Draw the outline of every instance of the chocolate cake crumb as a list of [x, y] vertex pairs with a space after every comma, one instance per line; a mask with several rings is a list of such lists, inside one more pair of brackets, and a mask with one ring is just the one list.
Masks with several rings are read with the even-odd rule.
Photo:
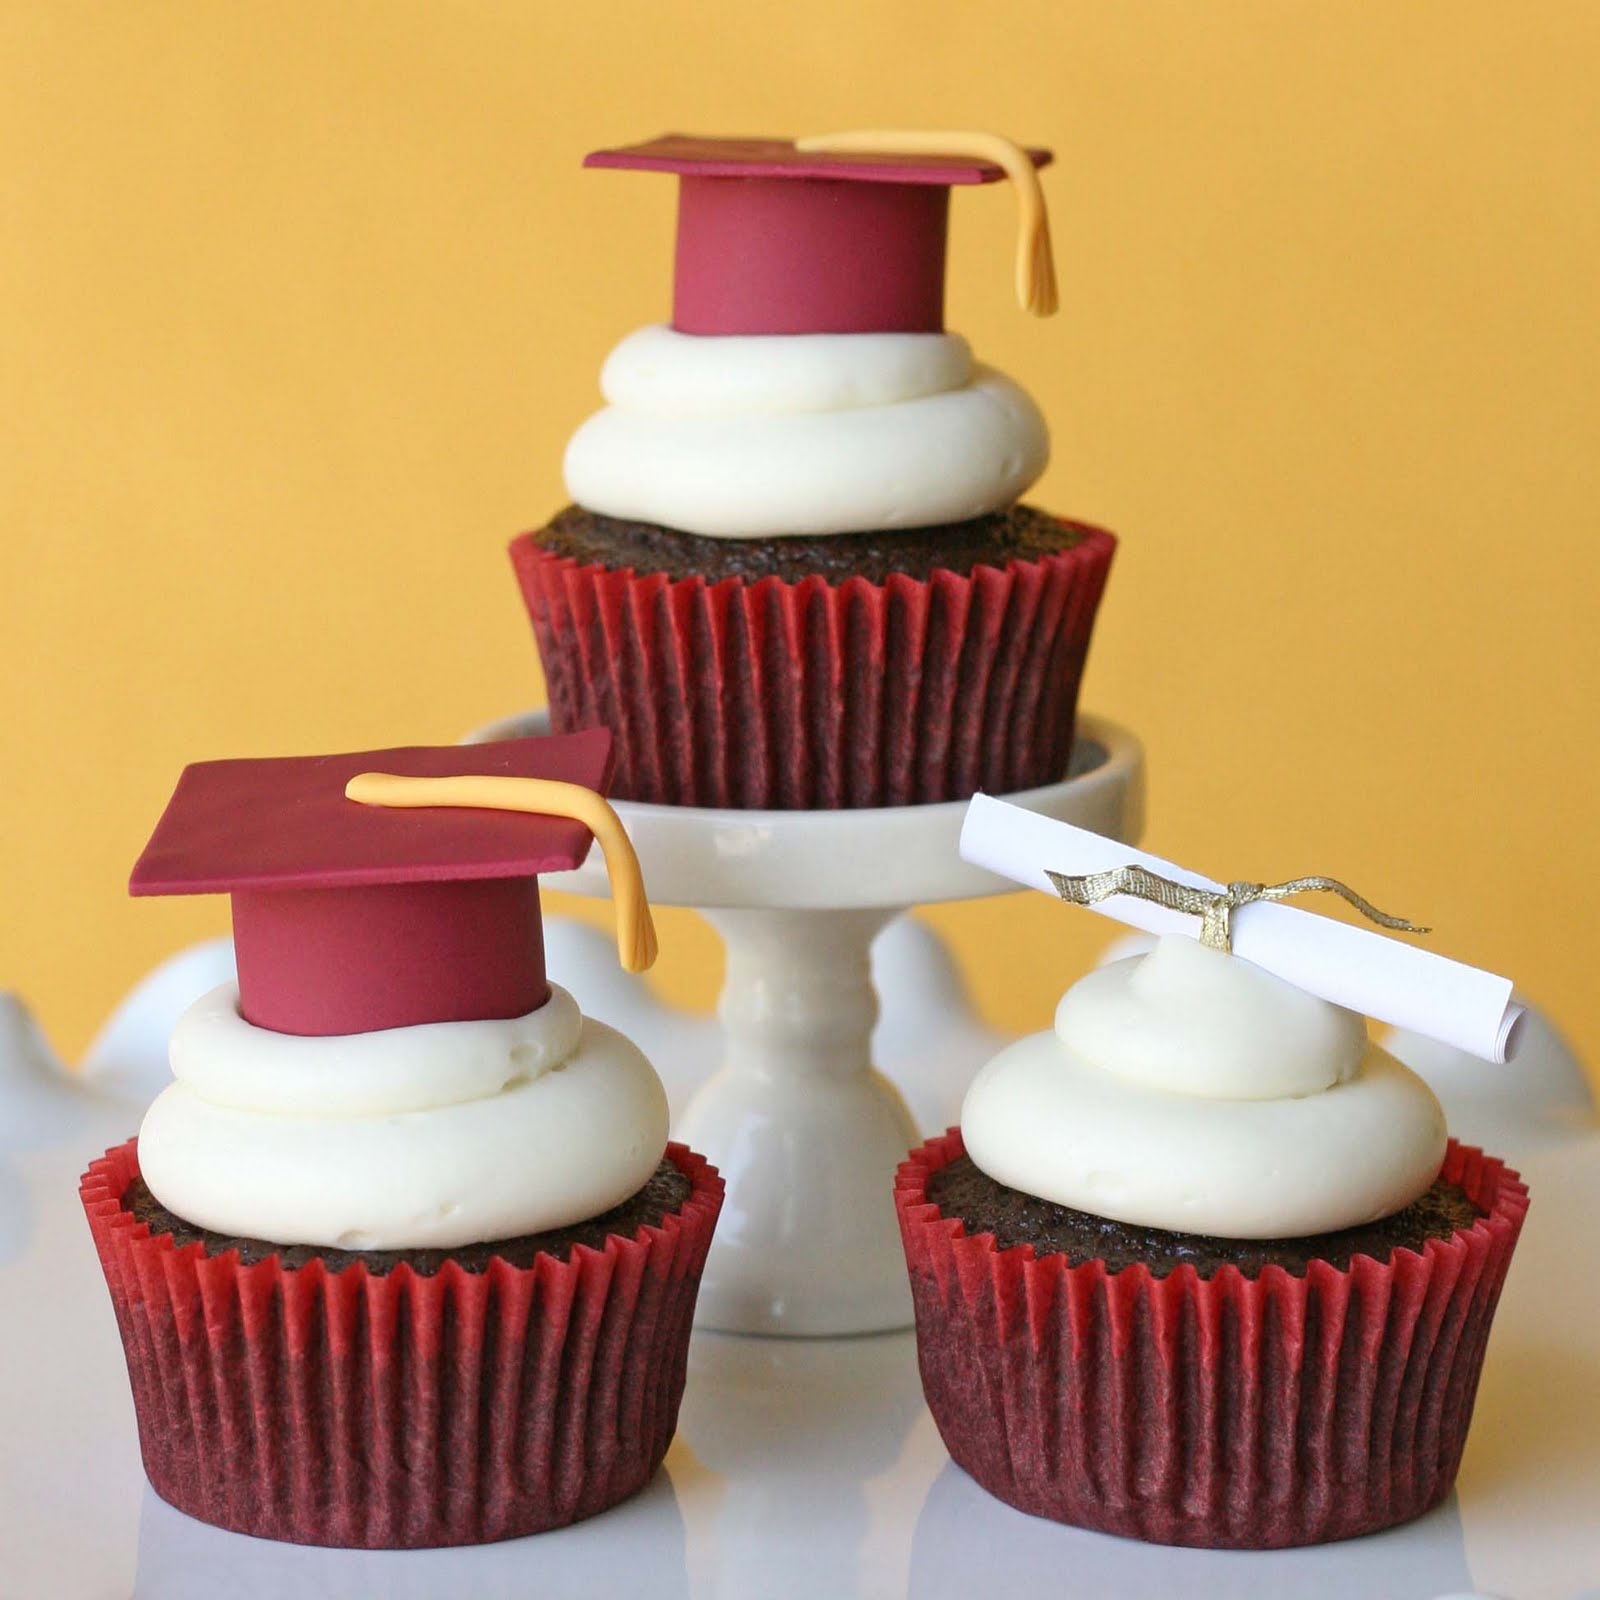
[[208, 1257], [238, 1250], [241, 1265], [252, 1265], [274, 1256], [292, 1270], [319, 1259], [330, 1272], [362, 1262], [372, 1274], [382, 1276], [404, 1262], [420, 1275], [432, 1276], [449, 1260], [472, 1273], [482, 1273], [496, 1257], [518, 1268], [528, 1268], [540, 1253], [565, 1261], [577, 1243], [599, 1250], [610, 1234], [632, 1239], [641, 1227], [658, 1226], [665, 1216], [679, 1211], [693, 1190], [690, 1180], [668, 1159], [663, 1160], [643, 1188], [617, 1206], [595, 1218], [550, 1231], [446, 1249], [350, 1250], [295, 1243], [280, 1244], [250, 1237], [227, 1236], [195, 1227], [160, 1204], [140, 1177], [125, 1193], [122, 1206], [154, 1234], [170, 1234], [179, 1248], [199, 1241]]
[[1041, 1199], [995, 1182], [965, 1154], [932, 1175], [926, 1194], [943, 1216], [962, 1220], [968, 1235], [993, 1234], [1000, 1249], [1029, 1243], [1037, 1257], [1064, 1253], [1073, 1267], [1101, 1259], [1112, 1273], [1141, 1262], [1159, 1279], [1186, 1263], [1206, 1280], [1227, 1264], [1235, 1267], [1252, 1279], [1266, 1266], [1275, 1264], [1300, 1278], [1312, 1260], [1321, 1260], [1342, 1271], [1357, 1254], [1385, 1264], [1397, 1248], [1420, 1250], [1428, 1239], [1445, 1240], [1483, 1216], [1458, 1185], [1440, 1180], [1408, 1207], [1370, 1224], [1302, 1238], [1234, 1240], [1127, 1224]]
[[925, 582], [937, 569], [965, 576], [980, 564], [1004, 568], [1010, 560], [1033, 560], [1074, 547], [1082, 539], [1082, 528], [1036, 508], [1020, 505], [968, 520], [922, 528], [744, 539], [696, 535], [654, 524], [617, 519], [570, 505], [531, 537], [536, 545], [559, 556], [641, 576], [661, 574], [672, 580], [698, 575], [713, 583], [733, 576], [751, 583], [772, 575], [790, 583], [818, 575], [835, 585], [855, 575], [880, 584], [892, 573]]

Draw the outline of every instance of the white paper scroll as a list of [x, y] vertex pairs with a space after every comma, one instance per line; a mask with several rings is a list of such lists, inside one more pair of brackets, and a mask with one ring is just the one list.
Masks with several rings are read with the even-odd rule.
[[[1231, 919], [1233, 953], [1324, 999], [1383, 1022], [1428, 1036], [1490, 1061], [1503, 1062], [1514, 1053], [1516, 1026], [1525, 1008], [1513, 999], [1512, 982], [1386, 936], [1281, 903], [1257, 901], [1234, 910]], [[1134, 864], [1173, 880], [1207, 890], [1222, 890], [1221, 884], [1162, 859], [1088, 831], [980, 794], [969, 805], [959, 844], [962, 859], [1018, 883], [1055, 896], [1046, 869], [1075, 877]], [[1198, 936], [1200, 920], [1131, 896], [1113, 895], [1089, 908], [1147, 933]]]

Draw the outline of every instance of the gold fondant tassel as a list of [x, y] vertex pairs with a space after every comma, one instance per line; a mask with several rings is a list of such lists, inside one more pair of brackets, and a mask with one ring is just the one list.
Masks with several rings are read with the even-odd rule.
[[627, 972], [643, 972], [653, 965], [657, 955], [657, 938], [637, 856], [618, 815], [601, 795], [580, 785], [553, 780], [493, 775], [422, 778], [374, 772], [355, 775], [345, 787], [346, 798], [363, 804], [396, 808], [449, 807], [487, 809], [569, 818], [587, 826], [602, 849], [616, 912], [619, 962]]
[[1046, 202], [1035, 165], [1025, 150], [1007, 138], [986, 132], [909, 130], [861, 130], [796, 139], [795, 149], [809, 153], [955, 156], [986, 162], [1001, 168], [1014, 186], [1019, 202], [1019, 229], [1016, 259], [1016, 293], [1023, 308], [1037, 316], [1051, 316], [1058, 310], [1059, 300]]

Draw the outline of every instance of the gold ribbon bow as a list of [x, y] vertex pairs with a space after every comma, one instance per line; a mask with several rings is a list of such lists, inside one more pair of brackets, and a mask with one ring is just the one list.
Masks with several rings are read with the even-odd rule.
[[1171, 910], [1201, 917], [1200, 943], [1225, 954], [1231, 951], [1231, 913], [1238, 908], [1257, 901], [1278, 901], [1309, 891], [1334, 892], [1374, 923], [1395, 931], [1423, 934], [1432, 931], [1380, 911], [1366, 899], [1336, 879], [1320, 876], [1304, 877], [1272, 886], [1237, 880], [1222, 890], [1201, 889], [1175, 882], [1134, 864], [1078, 877], [1047, 870], [1045, 874], [1065, 901], [1088, 907], [1117, 894], [1135, 897]]

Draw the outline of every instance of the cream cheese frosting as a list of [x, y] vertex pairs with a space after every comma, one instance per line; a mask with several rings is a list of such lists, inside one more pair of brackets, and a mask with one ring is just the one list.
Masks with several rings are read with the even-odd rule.
[[1049, 459], [1048, 429], [1036, 405], [1012, 379], [973, 362], [965, 341], [951, 334], [838, 334], [706, 337], [651, 326], [628, 337], [610, 354], [601, 377], [607, 407], [587, 420], [569, 442], [564, 467], [568, 492], [579, 505], [598, 513], [719, 537], [773, 537], [911, 528], [967, 519], [1008, 507], [1038, 479]]
[[1444, 1114], [1425, 1082], [1367, 1039], [1361, 1018], [1315, 998], [1243, 960], [1177, 936], [1162, 939], [1151, 953], [1110, 964], [1082, 980], [1061, 1000], [1054, 1030], [1018, 1041], [983, 1067], [968, 1091], [960, 1119], [965, 1145], [974, 1163], [995, 1180], [1044, 1199], [1132, 1224], [1231, 1238], [1297, 1237], [1356, 1226], [1396, 1212], [1425, 1192], [1439, 1172], [1447, 1141]]
[[661, 1083], [641, 1051], [617, 1031], [582, 1016], [570, 995], [553, 985], [547, 1004], [521, 1018], [430, 1024], [345, 1036], [302, 1037], [256, 1028], [239, 1016], [237, 988], [230, 983], [202, 998], [180, 1020], [170, 1047], [175, 1080], [149, 1108], [138, 1139], [141, 1174], [160, 1203], [195, 1225], [226, 1234], [348, 1249], [448, 1248], [558, 1228], [601, 1214], [637, 1191], [655, 1170], [668, 1140], [668, 1110]]

